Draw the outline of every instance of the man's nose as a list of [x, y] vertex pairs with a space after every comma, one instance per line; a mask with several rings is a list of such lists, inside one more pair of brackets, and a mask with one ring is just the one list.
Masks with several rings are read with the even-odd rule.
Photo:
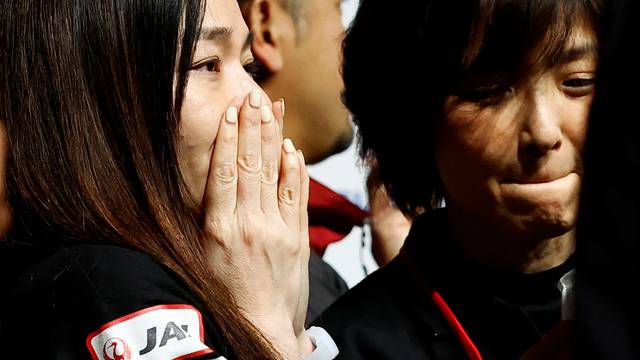
[[520, 149], [526, 154], [536, 158], [545, 156], [549, 152], [559, 149], [562, 145], [562, 140], [563, 136], [560, 123], [561, 119], [561, 112], [555, 104], [551, 96], [542, 93], [538, 93], [528, 97], [526, 105], [523, 110], [524, 121], [520, 137]]

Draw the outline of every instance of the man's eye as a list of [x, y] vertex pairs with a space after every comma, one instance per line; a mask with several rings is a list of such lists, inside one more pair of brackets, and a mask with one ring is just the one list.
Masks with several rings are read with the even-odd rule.
[[216, 58], [212, 58], [201, 62], [194, 65], [191, 69], [191, 70], [204, 72], [220, 72], [220, 67], [221, 63], [220, 59]]
[[497, 86], [484, 87], [480, 87], [473, 89], [466, 89], [459, 92], [456, 95], [460, 100], [472, 102], [489, 102], [498, 100], [505, 96], [515, 92], [514, 87], [504, 86], [499, 85]]
[[562, 86], [566, 94], [572, 97], [577, 98], [593, 94], [595, 90], [595, 84], [596, 80], [595, 77], [585, 77], [581, 78], [574, 78], [563, 81]]
[[259, 61], [255, 60], [252, 60], [252, 61], [248, 63], [243, 66], [246, 72], [254, 78], [254, 79], [258, 77], [261, 71], [262, 67]]
[[573, 79], [567, 80], [563, 82], [563, 86], [573, 88], [587, 87], [595, 84], [595, 78], [577, 78]]

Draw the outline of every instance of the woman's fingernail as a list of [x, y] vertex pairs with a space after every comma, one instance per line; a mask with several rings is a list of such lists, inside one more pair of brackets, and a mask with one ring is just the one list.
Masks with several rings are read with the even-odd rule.
[[291, 153], [295, 153], [296, 150], [291, 139], [287, 138], [283, 140], [283, 145], [285, 152], [291, 154]]
[[259, 108], [261, 105], [261, 99], [262, 97], [260, 91], [256, 89], [252, 90], [249, 97], [249, 101], [250, 105], [254, 108]]
[[226, 121], [231, 124], [235, 124], [238, 120], [238, 112], [237, 108], [232, 106], [233, 107], [229, 107], [226, 112]]
[[271, 110], [268, 105], [262, 105], [261, 110], [261, 114], [262, 122], [266, 124], [267, 123], [269, 123], [272, 119], [273, 118]]
[[283, 99], [279, 99], [277, 100], [276, 101], [280, 109], [280, 111], [283, 118], [285, 115], [285, 100]]
[[304, 155], [302, 151], [303, 150], [298, 149], [297, 152], [298, 156], [303, 164], [305, 164], [305, 160]]

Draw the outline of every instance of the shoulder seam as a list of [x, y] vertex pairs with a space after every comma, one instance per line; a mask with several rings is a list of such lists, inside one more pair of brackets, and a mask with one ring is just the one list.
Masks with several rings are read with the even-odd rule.
[[87, 280], [91, 285], [91, 286], [95, 292], [100, 298], [102, 300], [104, 300], [104, 297], [100, 290], [95, 284], [95, 283], [89, 274], [86, 270], [85, 267], [80, 260], [80, 259], [77, 253], [68, 247], [67, 248], [66, 246], [62, 248], [63, 250], [69, 253], [73, 260], [79, 268], [82, 273]]

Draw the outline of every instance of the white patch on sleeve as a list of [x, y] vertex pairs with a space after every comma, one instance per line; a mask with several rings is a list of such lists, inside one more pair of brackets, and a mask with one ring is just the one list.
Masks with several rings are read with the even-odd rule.
[[204, 329], [200, 312], [190, 305], [177, 304], [179, 305], [162, 305], [150, 307], [133, 313], [112, 321], [102, 326], [87, 337], [86, 344], [93, 360], [138, 360], [161, 359], [185, 359], [214, 352], [204, 344]]

